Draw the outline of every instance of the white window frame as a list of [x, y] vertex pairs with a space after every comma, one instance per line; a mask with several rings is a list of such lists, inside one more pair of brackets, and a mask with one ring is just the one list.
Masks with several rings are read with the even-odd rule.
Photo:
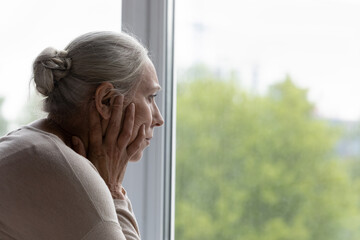
[[155, 130], [154, 137], [150, 146], [144, 153], [142, 160], [137, 163], [129, 163], [124, 181], [124, 185], [132, 202], [133, 208], [137, 218], [142, 238], [146, 240], [170, 240], [174, 239], [174, 209], [175, 163], [174, 159], [175, 153], [175, 119], [174, 115], [175, 109], [175, 84], [173, 84], [173, 26], [174, 0], [122, 0], [122, 30], [128, 32], [132, 33], [139, 38], [142, 43], [149, 49], [150, 56], [154, 64], [157, 71], [159, 82], [163, 89], [157, 98], [157, 102], [165, 120], [164, 126]]

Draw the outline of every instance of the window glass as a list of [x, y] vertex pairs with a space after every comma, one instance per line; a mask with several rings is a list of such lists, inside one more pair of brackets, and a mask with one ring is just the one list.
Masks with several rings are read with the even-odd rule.
[[175, 3], [175, 61], [177, 92], [175, 233], [175, 240], [217, 239], [276, 240], [282, 239], [300, 240], [327, 240], [360, 239], [360, 121], [360, 2], [353, 0], [254, 0], [223, 0], [182, 0]]
[[41, 51], [47, 47], [51, 46], [59, 49], [65, 48], [68, 43], [76, 37], [89, 31], [104, 30], [121, 31], [121, 0], [95, 0], [87, 1], [83, 0], [77, 1], [66, 0], [60, 1], [32, 0], [31, 1], [23, 0], [18, 1], [3, 1], [0, 5], [0, 26], [1, 30], [0, 49], [0, 136], [20, 125], [25, 124], [41, 116], [42, 116], [40, 102], [41, 97], [36, 95], [31, 87], [29, 91], [29, 81], [31, 77], [31, 72], [32, 62]]

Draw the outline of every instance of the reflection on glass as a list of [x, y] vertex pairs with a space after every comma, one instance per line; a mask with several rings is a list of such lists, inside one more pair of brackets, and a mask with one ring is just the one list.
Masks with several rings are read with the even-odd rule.
[[360, 77], [360, 15], [360, 4], [355, 1], [229, 1], [184, 1], [176, 1], [175, 52], [177, 73], [177, 112], [176, 199], [175, 240], [215, 239], [276, 240], [282, 239], [297, 240], [329, 240], [360, 239], [360, 121], [359, 81]]

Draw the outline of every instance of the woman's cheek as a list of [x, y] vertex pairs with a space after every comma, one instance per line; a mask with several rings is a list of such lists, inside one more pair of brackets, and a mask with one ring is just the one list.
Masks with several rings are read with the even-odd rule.
[[132, 135], [131, 140], [132, 141], [136, 138], [139, 132], [140, 127], [141, 125], [140, 121], [138, 121], [135, 117], [135, 121], [134, 123]]
[[145, 120], [144, 115], [146, 112], [146, 108], [144, 108], [144, 104], [143, 103], [141, 104], [138, 103], [137, 105], [135, 102], [135, 113], [134, 124], [132, 136], [131, 141], [133, 141], [136, 137], [140, 128], [144, 123], [147, 125]]

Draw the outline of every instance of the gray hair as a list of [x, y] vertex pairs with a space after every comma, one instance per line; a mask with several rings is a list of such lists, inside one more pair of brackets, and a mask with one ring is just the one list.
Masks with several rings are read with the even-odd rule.
[[44, 102], [44, 110], [49, 113], [55, 116], [61, 116], [68, 115], [80, 109], [84, 104], [88, 103], [97, 86], [103, 82], [110, 82], [122, 94], [126, 97], [131, 95], [139, 82], [141, 78], [140, 76], [148, 59], [148, 51], [134, 38], [125, 33], [103, 32], [93, 32], [82, 35], [74, 40], [63, 50], [59, 51], [53, 48], [47, 48], [40, 53], [33, 63], [33, 78], [37, 91], [45, 97]]

